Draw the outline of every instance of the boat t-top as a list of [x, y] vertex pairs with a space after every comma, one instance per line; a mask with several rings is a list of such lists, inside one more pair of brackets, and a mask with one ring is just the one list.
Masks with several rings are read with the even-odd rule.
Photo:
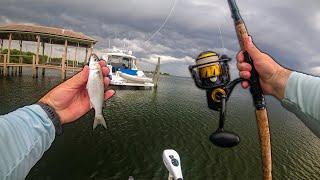
[[116, 48], [112, 48], [111, 50], [107, 50], [107, 52], [102, 54], [101, 58], [106, 61], [107, 65], [110, 70], [109, 77], [111, 80], [110, 84], [116, 86], [120, 86], [143, 87], [153, 87], [154, 85], [152, 78], [147, 77], [144, 73], [143, 71], [139, 70], [138, 69], [136, 65], [137, 61], [136, 57], [132, 55], [132, 51], [121, 50]]

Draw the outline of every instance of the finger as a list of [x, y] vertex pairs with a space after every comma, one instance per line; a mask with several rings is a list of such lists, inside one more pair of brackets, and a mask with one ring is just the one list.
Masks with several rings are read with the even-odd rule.
[[251, 71], [252, 70], [252, 66], [249, 64], [244, 62], [242, 63], [237, 63], [237, 67], [239, 71]]
[[109, 68], [107, 67], [102, 67], [101, 70], [102, 68], [102, 73], [104, 77], [108, 76], [109, 72]]
[[239, 63], [240, 63], [245, 61], [243, 53], [243, 51], [240, 51], [237, 55], [237, 59]]
[[104, 95], [104, 99], [107, 100], [111, 98], [115, 93], [115, 91], [111, 89], [109, 90], [107, 90]]
[[88, 65], [85, 65], [81, 72], [77, 74], [73, 77], [78, 78], [79, 81], [81, 81], [81, 83], [86, 83], [88, 79], [89, 75], [89, 72], [90, 70]]
[[241, 71], [239, 74], [241, 78], [248, 79], [250, 79], [251, 73], [248, 71]]
[[249, 53], [253, 60], [253, 61], [257, 59], [259, 59], [259, 57], [261, 54], [260, 50], [257, 48], [256, 47], [253, 42], [251, 36], [247, 36], [243, 38], [244, 40], [244, 44], [245, 50]]
[[81, 87], [85, 84], [86, 84], [88, 79], [89, 73], [89, 67], [87, 64], [82, 70], [64, 83], [68, 88], [77, 88]]
[[100, 60], [99, 63], [101, 67], [106, 67], [106, 61], [102, 60]]
[[241, 86], [245, 89], [246, 89], [250, 86], [249, 85], [248, 81], [243, 81], [241, 84]]
[[110, 83], [110, 79], [107, 77], [105, 77], [104, 80], [104, 85], [105, 89], [107, 89]]

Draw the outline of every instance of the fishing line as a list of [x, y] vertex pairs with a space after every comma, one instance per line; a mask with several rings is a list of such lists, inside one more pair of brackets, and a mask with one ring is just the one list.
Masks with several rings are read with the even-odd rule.
[[217, 23], [217, 21], [215, 21], [216, 25], [218, 28], [219, 32], [219, 36], [221, 43], [222, 50], [225, 55], [224, 41], [223, 43], [223, 40], [222, 33], [220, 24]]
[[166, 24], [173, 13], [177, 2], [179, 0], [174, 0], [174, 2], [169, 13], [166, 18], [162, 24], [158, 29], [159, 30], [157, 30], [144, 42], [146, 43], [150, 41], [155, 35], [161, 31]]

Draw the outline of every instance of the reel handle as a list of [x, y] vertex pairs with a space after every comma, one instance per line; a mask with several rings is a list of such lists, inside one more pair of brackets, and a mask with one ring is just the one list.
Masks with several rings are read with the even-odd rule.
[[209, 140], [215, 145], [219, 147], [226, 148], [233, 147], [239, 144], [240, 140], [239, 136], [236, 134], [232, 132], [226, 131], [224, 129], [224, 124], [226, 113], [226, 104], [227, 98], [225, 95], [221, 95], [220, 100], [221, 98], [221, 106], [220, 113], [219, 126], [217, 130], [213, 133], [210, 135]]

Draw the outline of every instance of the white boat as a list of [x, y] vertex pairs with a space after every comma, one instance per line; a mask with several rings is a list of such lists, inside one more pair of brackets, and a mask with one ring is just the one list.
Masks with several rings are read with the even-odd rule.
[[132, 55], [132, 51], [126, 51], [115, 48], [113, 48], [107, 52], [102, 54], [101, 59], [105, 60], [110, 70], [109, 77], [111, 80], [110, 84], [115, 86], [138, 87], [154, 87], [154, 84], [152, 78], [147, 77], [144, 73], [143, 71], [139, 70], [138, 69], [136, 65], [137, 61], [136, 57]]

